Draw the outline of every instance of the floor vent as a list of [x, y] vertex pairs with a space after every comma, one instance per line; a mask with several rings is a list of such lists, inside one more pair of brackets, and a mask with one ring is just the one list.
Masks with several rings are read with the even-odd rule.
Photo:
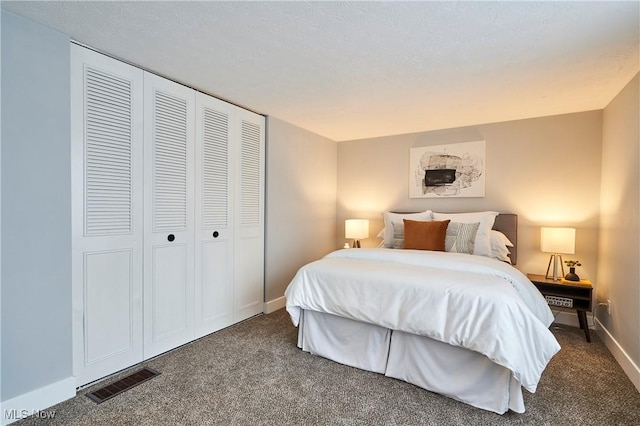
[[115, 382], [105, 386], [95, 391], [86, 394], [87, 397], [98, 404], [110, 399], [160, 374], [159, 372], [150, 368], [143, 368], [143, 369], [129, 375]]

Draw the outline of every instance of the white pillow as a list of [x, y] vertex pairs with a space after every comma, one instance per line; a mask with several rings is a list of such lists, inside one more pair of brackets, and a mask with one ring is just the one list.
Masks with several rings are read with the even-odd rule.
[[389, 248], [393, 248], [394, 238], [394, 230], [393, 223], [403, 224], [403, 219], [418, 221], [432, 221], [432, 212], [429, 210], [418, 213], [399, 213], [385, 212], [383, 213], [384, 219], [384, 239], [383, 246]]
[[502, 246], [510, 247], [514, 247], [514, 245], [502, 232], [492, 229], [490, 232], [490, 241], [492, 249], [495, 247], [498, 248]]
[[492, 248], [492, 251], [490, 257], [511, 264], [511, 260], [509, 256], [510, 252], [507, 247], [503, 245], [499, 248]]
[[508, 247], [514, 247], [513, 243], [501, 232], [492, 229], [490, 233], [491, 254], [490, 257], [506, 262], [511, 263], [511, 260], [509, 256], [510, 252]]
[[489, 257], [491, 255], [490, 232], [494, 224], [496, 216], [500, 213], [491, 211], [484, 212], [464, 213], [440, 213], [432, 212], [432, 220], [438, 221], [451, 220], [451, 222], [470, 223], [480, 222], [476, 235], [473, 254]]

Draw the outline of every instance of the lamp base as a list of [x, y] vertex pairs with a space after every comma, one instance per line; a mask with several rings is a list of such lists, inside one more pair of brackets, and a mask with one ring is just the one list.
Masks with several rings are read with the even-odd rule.
[[355, 239], [354, 238], [352, 247], [355, 248], [361, 248], [360, 241], [360, 240]]
[[[558, 262], [563, 274], [559, 276], [563, 278], [565, 274], [563, 264], [562, 256], [559, 254], [551, 254], [545, 278], [549, 279], [553, 279], [555, 281], [559, 280], [558, 267]], [[553, 274], [551, 277], [549, 274], [549, 269], [550, 271], [552, 260], [553, 262]]]

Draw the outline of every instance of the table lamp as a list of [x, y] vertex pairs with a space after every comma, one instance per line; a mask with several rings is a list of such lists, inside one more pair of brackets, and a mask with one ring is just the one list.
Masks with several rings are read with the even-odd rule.
[[[561, 254], [575, 254], [575, 228], [569, 228], [541, 227], [541, 251], [551, 253], [550, 259], [545, 277], [558, 281], [558, 263], [562, 271], [562, 276], [565, 276], [563, 262]], [[553, 260], [553, 276], [548, 274]]]
[[360, 248], [360, 239], [369, 238], [369, 221], [365, 219], [349, 219], [345, 221], [345, 237], [348, 239], [353, 239], [353, 248]]

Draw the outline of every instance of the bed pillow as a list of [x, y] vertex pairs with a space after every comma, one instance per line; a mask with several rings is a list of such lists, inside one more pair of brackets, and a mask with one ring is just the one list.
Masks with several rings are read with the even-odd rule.
[[479, 222], [480, 224], [477, 231], [474, 246], [473, 255], [480, 255], [489, 257], [491, 254], [491, 248], [489, 235], [495, 221], [498, 212], [488, 211], [483, 212], [465, 213], [439, 213], [433, 212], [432, 215], [434, 221], [450, 220], [451, 222], [468, 223], [472, 223]]
[[505, 246], [502, 246], [502, 248], [492, 249], [492, 251], [490, 257], [511, 264], [511, 258], [509, 257], [510, 253], [509, 249]]
[[432, 212], [428, 210], [424, 212], [414, 213], [400, 213], [384, 212], [384, 237], [383, 246], [389, 248], [393, 248], [393, 236], [394, 232], [393, 223], [403, 224], [403, 219], [407, 219], [417, 221], [432, 221]]
[[402, 249], [404, 246], [404, 223], [392, 223], [393, 229], [394, 229], [393, 236], [393, 243], [392, 248], [397, 249]]
[[502, 233], [495, 230], [491, 230], [490, 235], [491, 252], [490, 257], [509, 263], [511, 263], [511, 259], [509, 256], [510, 252], [508, 247], [514, 247], [513, 243]]
[[450, 220], [438, 221], [416, 221], [404, 219], [404, 249], [430, 250], [435, 251], [445, 251], [445, 243], [446, 231]]
[[445, 250], [448, 252], [473, 254], [476, 235], [480, 222], [468, 223], [450, 222], [446, 230], [445, 245]]
[[495, 247], [499, 247], [503, 246], [510, 247], [514, 247], [514, 244], [510, 241], [506, 235], [499, 231], [491, 229], [490, 234], [490, 242], [492, 249]]

